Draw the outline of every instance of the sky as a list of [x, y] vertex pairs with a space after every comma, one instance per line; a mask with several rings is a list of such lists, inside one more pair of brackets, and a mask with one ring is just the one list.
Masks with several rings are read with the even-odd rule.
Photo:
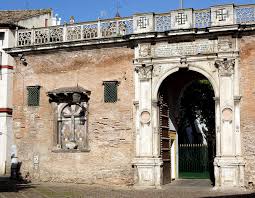
[[[68, 22], [71, 15], [75, 17], [75, 22], [88, 21], [95, 20], [99, 18], [113, 18], [116, 13], [117, 7], [119, 7], [119, 12], [122, 17], [126, 16], [130, 16], [135, 13], [152, 12], [158, 13], [167, 12], [171, 10], [178, 9], [180, 5], [180, 0], [0, 0], [0, 10], [30, 9], [52, 8], [55, 14], [57, 14], [62, 18], [62, 22]], [[235, 4], [255, 4], [255, 0], [184, 0], [184, 8], [192, 8], [196, 9], [209, 7], [213, 5], [222, 4], [234, 3]]]

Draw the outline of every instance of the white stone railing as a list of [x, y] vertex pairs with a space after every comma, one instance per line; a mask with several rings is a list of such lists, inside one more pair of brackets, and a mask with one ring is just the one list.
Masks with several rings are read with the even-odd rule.
[[91, 39], [100, 38], [114, 37], [118, 36], [122, 36], [133, 33], [133, 22], [132, 18], [119, 18], [121, 19], [103, 20], [92, 22], [81, 23], [73, 24], [68, 24], [61, 26], [54, 26], [45, 28], [41, 28], [23, 29], [17, 30], [17, 46], [23, 46], [38, 45], [55, 43], [75, 41]]
[[168, 13], [160, 14], [149, 13], [141, 14], [137, 14], [132, 17], [126, 18], [118, 18], [106, 20], [102, 20], [91, 22], [71, 24], [67, 24], [62, 26], [55, 26], [44, 28], [23, 29], [17, 30], [16, 36], [17, 40], [16, 47], [23, 46], [40, 45], [47, 44], [94, 39], [114, 37], [140, 33], [153, 32], [162, 32], [181, 29], [198, 28], [204, 28], [237, 24], [255, 24], [255, 5], [247, 5], [235, 6], [232, 4], [227, 5], [221, 5], [212, 7], [208, 9], [199, 10], [187, 9], [176, 10]]

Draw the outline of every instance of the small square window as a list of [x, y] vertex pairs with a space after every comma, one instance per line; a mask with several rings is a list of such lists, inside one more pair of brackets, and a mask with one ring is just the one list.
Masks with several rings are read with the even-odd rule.
[[104, 102], [107, 103], [113, 103], [117, 102], [118, 98], [117, 91], [118, 81], [105, 81], [103, 82], [104, 88]]
[[28, 106], [39, 106], [40, 94], [40, 86], [30, 86], [28, 87], [27, 88], [27, 102]]

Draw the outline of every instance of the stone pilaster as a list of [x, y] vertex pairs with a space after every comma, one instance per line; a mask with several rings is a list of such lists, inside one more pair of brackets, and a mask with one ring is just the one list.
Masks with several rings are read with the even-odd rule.
[[135, 174], [135, 179], [137, 177], [136, 186], [140, 186], [153, 187], [161, 185], [161, 176], [162, 172], [161, 167], [162, 163], [162, 159], [156, 156], [154, 156], [155, 152], [155, 147], [159, 146], [155, 142], [155, 140], [158, 141], [155, 134], [154, 133], [152, 120], [153, 113], [156, 113], [155, 108], [152, 103], [152, 77], [153, 65], [147, 65], [144, 64], [135, 66], [136, 78], [136, 90], [137, 98], [139, 98], [139, 105], [137, 109], [137, 113], [136, 122], [137, 126], [136, 141], [136, 156], [133, 162], [136, 169]]
[[237, 133], [236, 129], [239, 122], [240, 117], [238, 109], [234, 95], [234, 85], [235, 87], [234, 79], [234, 75], [235, 59], [225, 59], [220, 60], [216, 60], [215, 65], [218, 70], [220, 86], [220, 96], [218, 104], [216, 102], [216, 113], [218, 113], [219, 120], [216, 120], [217, 156], [214, 161], [215, 169], [215, 177], [216, 181], [215, 186], [218, 187], [224, 187], [243, 186], [243, 182], [244, 178], [243, 173], [244, 165], [243, 160], [240, 155], [240, 138], [235, 134]]

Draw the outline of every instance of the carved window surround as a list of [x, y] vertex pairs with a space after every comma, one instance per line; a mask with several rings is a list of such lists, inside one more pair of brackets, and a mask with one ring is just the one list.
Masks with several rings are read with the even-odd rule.
[[87, 130], [88, 126], [87, 119], [88, 121], [88, 104], [90, 93], [89, 91], [77, 86], [78, 87], [68, 87], [64, 88], [56, 89], [47, 93], [49, 97], [49, 102], [52, 103], [55, 110], [54, 128], [56, 129], [54, 133], [54, 140], [55, 144], [53, 152], [85, 152], [89, 151], [88, 142], [88, 134]]

